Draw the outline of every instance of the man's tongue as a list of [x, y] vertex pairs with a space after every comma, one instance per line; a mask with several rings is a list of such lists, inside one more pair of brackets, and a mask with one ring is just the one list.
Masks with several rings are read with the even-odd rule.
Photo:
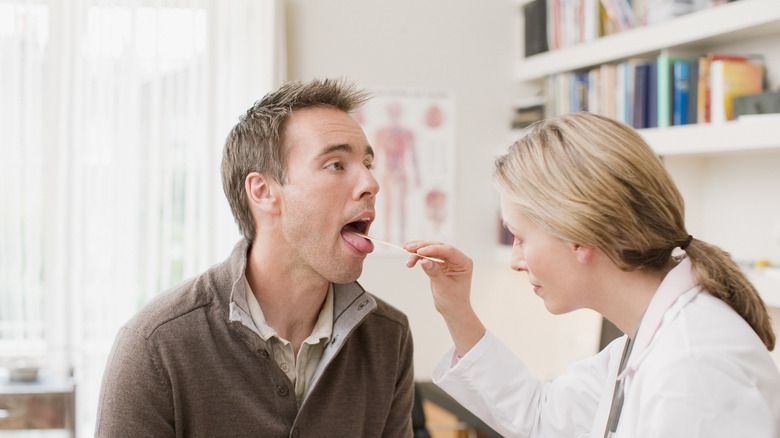
[[359, 252], [365, 254], [373, 252], [374, 248], [374, 243], [368, 240], [353, 233], [358, 231], [348, 225], [342, 229], [341, 234], [343, 239]]

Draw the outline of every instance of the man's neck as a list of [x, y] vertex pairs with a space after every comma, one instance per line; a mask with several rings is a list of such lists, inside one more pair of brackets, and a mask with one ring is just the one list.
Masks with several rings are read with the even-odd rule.
[[260, 251], [253, 246], [248, 259], [246, 273], [247, 280], [268, 324], [283, 338], [291, 343], [296, 354], [302, 343], [312, 332], [328, 292], [329, 282], [321, 277], [303, 274], [294, 266], [287, 266], [282, 258], [268, 252]]

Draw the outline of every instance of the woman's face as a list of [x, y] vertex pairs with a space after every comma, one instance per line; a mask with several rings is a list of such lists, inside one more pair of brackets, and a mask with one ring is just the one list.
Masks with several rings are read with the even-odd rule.
[[511, 269], [521, 272], [525, 271], [536, 295], [542, 298], [548, 310], [554, 314], [562, 314], [587, 306], [587, 292], [583, 286], [585, 264], [578, 259], [579, 245], [556, 237], [534, 222], [514, 203], [501, 196], [503, 223], [514, 238], [511, 261]]

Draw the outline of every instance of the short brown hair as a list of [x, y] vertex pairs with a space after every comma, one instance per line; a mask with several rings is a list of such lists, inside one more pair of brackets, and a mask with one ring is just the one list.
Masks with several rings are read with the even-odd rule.
[[287, 82], [277, 90], [266, 95], [242, 115], [227, 137], [224, 148], [221, 168], [223, 187], [239, 230], [248, 241], [253, 241], [256, 231], [252, 215], [248, 205], [244, 184], [247, 176], [254, 171], [269, 176], [282, 185], [286, 180], [286, 161], [288, 153], [284, 139], [284, 131], [290, 115], [297, 110], [313, 107], [332, 107], [349, 113], [355, 110], [369, 99], [368, 93], [342, 78], [337, 79], [314, 79], [308, 82], [296, 81]]

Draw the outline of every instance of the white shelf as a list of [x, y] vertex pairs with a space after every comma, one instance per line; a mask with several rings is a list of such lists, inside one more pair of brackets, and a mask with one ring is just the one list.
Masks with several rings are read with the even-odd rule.
[[736, 121], [717, 124], [701, 124], [645, 129], [639, 131], [642, 136], [659, 155], [704, 154], [739, 152], [755, 150], [780, 149], [780, 114], [765, 115], [744, 117]]
[[688, 50], [698, 49], [707, 52], [708, 48], [724, 42], [756, 38], [766, 35], [776, 35], [780, 26], [780, 0], [741, 0], [709, 8], [650, 26], [641, 27], [597, 39], [589, 43], [542, 53], [526, 58], [521, 59], [517, 62], [515, 76], [520, 81], [537, 80], [554, 73], [577, 70], [609, 62], [618, 61], [632, 57], [655, 54], [666, 48], [674, 48]]

